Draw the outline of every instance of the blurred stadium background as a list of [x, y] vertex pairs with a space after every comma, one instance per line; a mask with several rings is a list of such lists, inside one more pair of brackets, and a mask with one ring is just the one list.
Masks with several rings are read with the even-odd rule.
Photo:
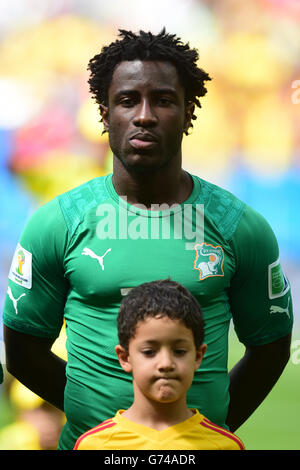
[[[294, 296], [295, 324], [291, 360], [279, 382], [264, 403], [238, 432], [248, 449], [300, 449], [299, 415], [300, 330], [299, 323], [300, 281], [300, 218], [298, 214], [300, 197], [300, 2], [296, 0], [253, 0], [249, 2], [234, 0], [156, 0], [147, 3], [136, 0], [107, 2], [96, 0], [0, 0], [0, 251], [0, 304], [2, 309], [7, 286], [7, 277], [14, 249], [27, 219], [34, 210], [57, 195], [93, 177], [105, 174], [111, 170], [111, 160], [106, 137], [101, 136], [98, 111], [88, 94], [86, 63], [107, 43], [116, 38], [118, 28], [145, 29], [158, 32], [163, 26], [200, 50], [200, 64], [214, 79], [210, 83], [191, 136], [184, 138], [184, 165], [186, 169], [228, 189], [262, 213], [271, 224], [278, 238], [283, 265], [292, 285]], [[5, 371], [5, 380], [0, 389], [0, 449], [54, 449], [64, 417], [16, 381]], [[230, 331], [230, 366], [239, 358], [243, 348]], [[55, 352], [65, 356], [63, 332], [55, 345]], [[2, 323], [0, 319], [1, 361], [5, 362], [3, 344]]]

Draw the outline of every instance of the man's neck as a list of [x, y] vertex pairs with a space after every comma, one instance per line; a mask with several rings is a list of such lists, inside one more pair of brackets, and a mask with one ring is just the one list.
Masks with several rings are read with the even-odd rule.
[[115, 190], [120, 197], [126, 196], [127, 202], [133, 205], [138, 204], [142, 204], [150, 210], [153, 209], [153, 205], [162, 204], [167, 204], [170, 206], [175, 203], [179, 204], [185, 201], [191, 193], [193, 188], [193, 183], [190, 177], [181, 167], [177, 168], [173, 166], [171, 168], [165, 167], [153, 172], [138, 172], [130, 171], [124, 167], [122, 163], [115, 157], [114, 159], [113, 182]]

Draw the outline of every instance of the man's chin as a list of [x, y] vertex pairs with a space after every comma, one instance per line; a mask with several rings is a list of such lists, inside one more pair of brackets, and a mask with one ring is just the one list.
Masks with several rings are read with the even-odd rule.
[[125, 159], [125, 158], [115, 155], [118, 159], [123, 165], [127, 171], [133, 174], [151, 174], [155, 173], [159, 171], [167, 165], [173, 159], [171, 157], [163, 161], [155, 155], [145, 154], [136, 154]]
[[125, 168], [131, 173], [140, 174], [151, 174], [155, 173], [160, 170], [161, 167], [155, 166], [129, 165]]
[[117, 156], [120, 162], [121, 162], [128, 172], [132, 173], [143, 174], [152, 173], [156, 172], [162, 168], [163, 164], [155, 162], [155, 158], [147, 157], [141, 155], [137, 155], [129, 159], [125, 159]]

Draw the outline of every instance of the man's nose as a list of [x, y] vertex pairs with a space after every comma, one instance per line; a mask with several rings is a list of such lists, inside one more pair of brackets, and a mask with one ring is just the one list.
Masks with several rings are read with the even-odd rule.
[[139, 105], [136, 109], [136, 114], [133, 121], [136, 126], [147, 127], [154, 126], [157, 122], [157, 118], [151, 105], [147, 99], [143, 99], [139, 104]]

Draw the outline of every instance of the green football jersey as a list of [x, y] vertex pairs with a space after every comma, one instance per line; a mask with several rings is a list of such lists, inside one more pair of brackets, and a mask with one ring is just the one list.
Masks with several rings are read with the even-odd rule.
[[224, 427], [229, 401], [229, 380], [227, 366], [229, 325], [232, 318], [239, 340], [246, 345], [263, 345], [286, 335], [291, 331], [293, 319], [289, 284], [281, 269], [277, 242], [271, 229], [263, 217], [227, 191], [193, 176], [193, 190], [186, 202], [170, 207], [154, 206], [149, 210], [128, 204], [125, 197], [119, 197], [113, 186], [112, 174], [92, 180], [62, 195], [37, 210], [28, 223], [21, 237], [12, 262], [4, 313], [4, 324], [13, 329], [33, 335], [57, 338], [65, 318], [66, 324], [68, 361], [66, 370], [65, 411], [67, 421], [60, 438], [59, 449], [72, 449], [76, 440], [82, 433], [115, 414], [118, 409], [126, 409], [132, 404], [133, 395], [131, 375], [125, 373], [119, 364], [114, 348], [118, 342], [116, 318], [123, 296], [133, 287], [153, 280], [171, 278], [187, 287], [201, 304], [205, 323], [205, 340], [207, 351], [188, 393], [188, 407], [197, 409], [215, 423]]

